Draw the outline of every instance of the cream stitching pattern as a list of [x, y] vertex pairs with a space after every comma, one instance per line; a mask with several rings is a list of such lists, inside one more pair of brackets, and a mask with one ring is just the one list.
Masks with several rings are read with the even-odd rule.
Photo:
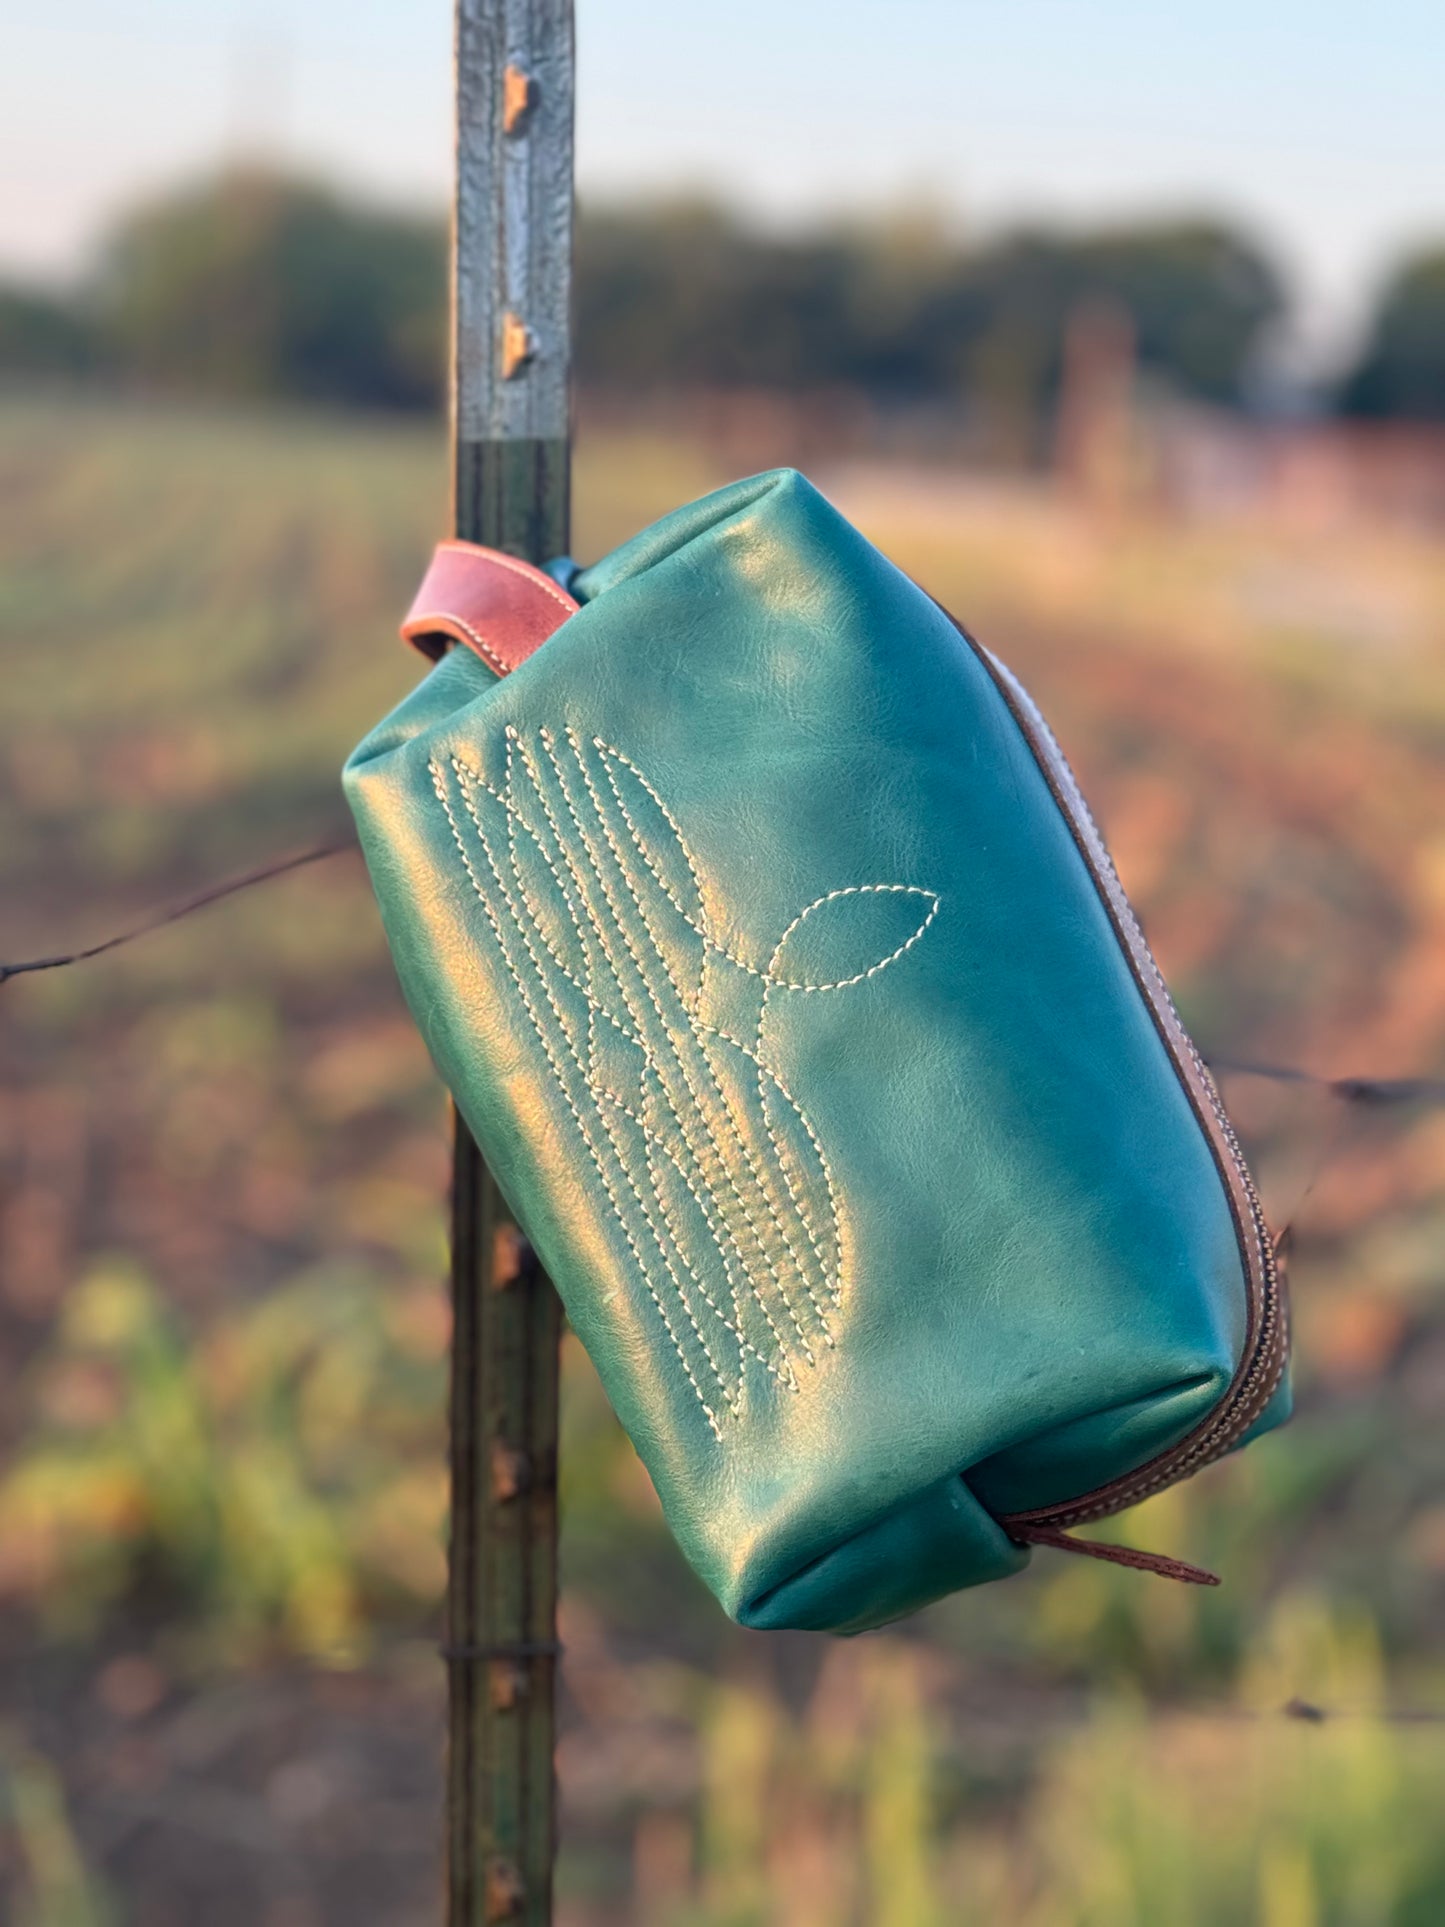
[[[822, 1324], [823, 1337], [830, 1346], [833, 1342], [822, 1307], [765, 1183], [734, 1107], [725, 1094], [715, 1066], [706, 1050], [699, 1052], [706, 1069], [707, 1079], [721, 1104], [724, 1115], [735, 1132], [748, 1170], [775, 1228], [783, 1240], [787, 1253]], [[574, 732], [569, 730], [567, 734], [605, 835], [622, 872], [627, 887], [671, 988], [686, 1009], [686, 1003], [664, 950], [647, 921], [645, 909], [633, 885], [594, 788], [581, 749]], [[745, 1220], [789, 1313], [809, 1365], [816, 1362], [800, 1319], [779, 1275], [777, 1263], [768, 1255], [767, 1246], [742, 1187], [724, 1163], [724, 1171], [741, 1204]], [[701, 1100], [684, 1067], [683, 1075], [695, 1104], [701, 1111]], [[768, 1134], [776, 1159], [781, 1157], [769, 1123]], [[543, 731], [544, 746], [549, 744], [548, 732]], [[684, 1061], [678, 1052], [680, 1066]]]
[[[673, 831], [701, 900], [701, 886], [693, 856], [681, 831], [663, 799], [636, 764], [623, 753], [594, 736], [593, 745], [600, 751], [620, 812], [641, 855], [674, 908], [693, 929], [737, 967], [776, 988], [809, 992], [828, 992], [850, 987], [886, 969], [922, 938], [936, 915], [939, 901], [935, 892], [914, 885], [882, 884], [843, 887], [820, 896], [802, 910], [783, 933], [767, 968], [758, 968], [718, 945], [705, 926], [687, 911], [656, 864], [623, 799], [612, 768], [614, 762], [626, 767], [639, 781]], [[798, 982], [776, 976], [776, 959], [787, 939], [807, 916], [832, 900], [856, 894], [912, 894], [930, 898], [931, 907], [926, 919], [902, 945], [867, 969], [852, 976], [826, 983]]]
[[[441, 769], [434, 760], [428, 766], [471, 884], [494, 931], [503, 960], [518, 990], [539, 1041], [601, 1179], [643, 1282], [659, 1313], [688, 1380], [716, 1437], [722, 1437], [717, 1417], [704, 1396], [664, 1304], [654, 1286], [615, 1189], [581, 1113], [572, 1096], [565, 1075], [509, 949], [500, 924], [472, 864], [449, 801]], [[494, 874], [498, 875], [495, 859], [473, 812], [468, 810]], [[554, 1002], [553, 1009], [565, 1036], [565, 1027]], [[698, 1337], [706, 1356], [707, 1348], [699, 1330]], [[666, 1264], [666, 1253], [659, 1238], [658, 1245]], [[720, 1376], [715, 1372], [721, 1389], [727, 1394]]]
[[[511, 788], [511, 761], [514, 748], [518, 750], [564, 862], [571, 873], [579, 898], [585, 899], [586, 889], [574, 854], [570, 849], [547, 796], [538, 770], [514, 730], [507, 729], [507, 763], [509, 796]], [[633, 962], [665, 1030], [666, 1022], [648, 983], [645, 970], [631, 946], [625, 926], [608, 891], [605, 876], [597, 862], [577, 815], [552, 749], [550, 732], [542, 731], [543, 745], [556, 772], [565, 803], [582, 839], [584, 851], [602, 889]], [[674, 1160], [685, 1185], [703, 1213], [714, 1241], [718, 1243], [714, 1219], [698, 1186], [709, 1187], [701, 1168], [702, 1158], [684, 1120], [685, 1114], [674, 1112], [680, 1139], [697, 1170], [697, 1183], [684, 1171], [679, 1160]], [[590, 932], [598, 945], [635, 1023], [642, 1022], [637, 1005], [629, 996], [621, 972], [605, 935], [606, 925], [594, 916]], [[746, 1350], [755, 1350], [743, 1334], [736, 1274], [724, 1251], [724, 1259], [734, 1304], [734, 1335]], [[793, 1383], [791, 1366], [786, 1364], [786, 1352], [769, 1308], [759, 1297], [758, 1304], [786, 1367], [779, 1374], [786, 1382]], [[549, 857], [548, 864], [563, 891], [565, 904], [585, 947], [587, 936], [573, 906], [573, 899]], [[648, 1068], [661, 1084], [663, 1073], [652, 1050], [640, 1031], [633, 1040], [639, 1044]], [[730, 1224], [723, 1227], [745, 1279], [750, 1279], [746, 1260]], [[584, 991], [592, 1009], [599, 1009], [590, 984]], [[630, 1034], [604, 1010], [613, 1024], [625, 1037]], [[679, 1054], [679, 1068], [686, 1079], [686, 1068]], [[767, 1362], [762, 1352], [754, 1352], [759, 1359]], [[594, 1095], [608, 1096], [613, 1094], [597, 1092], [594, 1084]], [[708, 1303], [715, 1313], [718, 1309], [708, 1297]], [[591, 1015], [589, 1011], [589, 1044], [591, 1036]], [[695, 1102], [696, 1094], [689, 1084], [689, 1090]], [[622, 1106], [629, 1116], [634, 1115], [626, 1106]], [[636, 1121], [646, 1131], [639, 1116]]]
[[[658, 993], [636, 948], [589, 834], [582, 822], [554, 748], [554, 738], [545, 728], [539, 737], [557, 778], [559, 790], [610, 914], [671, 1052], [688, 1094], [689, 1106], [673, 1106], [679, 1136], [697, 1167], [700, 1183], [711, 1188], [702, 1168], [705, 1159], [688, 1128], [689, 1113], [701, 1115], [701, 1099], [687, 1067], [686, 1055], [677, 1028], [670, 1027]], [[665, 1075], [643, 1033], [645, 1017], [626, 988], [625, 975], [603, 934], [607, 924], [594, 917], [594, 934], [600, 938], [604, 958], [612, 970], [633, 1022], [639, 1026], [636, 1040], [641, 1044], [648, 1067], [666, 1090]], [[511, 747], [518, 747], [555, 839], [580, 891], [584, 888], [565, 838], [548, 801], [538, 771], [514, 730], [508, 729], [509, 785]], [[719, 1156], [704, 1120], [704, 1139], [724, 1179], [724, 1189], [734, 1195], [765, 1264], [769, 1263], [767, 1251], [739, 1185]], [[732, 1224], [725, 1227], [753, 1294], [781, 1354], [786, 1352], [772, 1315], [747, 1265]], [[788, 1308], [810, 1364], [814, 1362], [804, 1334], [773, 1265], [770, 1272]], [[679, 997], [675, 980], [663, 959], [670, 987]], [[698, 1189], [689, 1180], [688, 1188], [704, 1211]], [[578, 762], [585, 778], [585, 767], [578, 752]]]
[[504, 661], [469, 622], [454, 613], [446, 612], [430, 612], [417, 616], [408, 616], [407, 627], [421, 630], [422, 625], [433, 624], [445, 631], [446, 625], [453, 625], [463, 630], [478, 652], [502, 675], [510, 673], [511, 666]]
[[[640, 1113], [633, 1111], [612, 1094], [602, 1092], [602, 1099], [623, 1111], [637, 1126], [649, 1149], [649, 1175], [653, 1177], [654, 1195], [659, 1195], [653, 1159], [659, 1151], [672, 1164], [684, 1186], [693, 1194], [707, 1221], [710, 1233], [718, 1243], [716, 1228], [704, 1202], [697, 1193], [674, 1148], [649, 1128]], [[742, 1331], [730, 1325], [705, 1284], [683, 1259], [685, 1267], [694, 1278], [710, 1310], [732, 1330], [739, 1344], [771, 1373], [784, 1381], [793, 1390], [797, 1389], [796, 1381], [789, 1369], [782, 1367], [759, 1351]], [[732, 1293], [736, 1309], [737, 1292], [734, 1286]]]
[[[668, 1224], [668, 1237], [664, 1239], [629, 1169], [624, 1147], [603, 1113], [603, 1122], [611, 1148], [630, 1190], [659, 1251], [712, 1374], [717, 1381], [725, 1402], [732, 1406], [733, 1398], [712, 1351], [688, 1302], [688, 1295], [679, 1278], [668, 1254], [669, 1245], [678, 1251], [678, 1255], [700, 1293], [711, 1310], [721, 1317], [706, 1288], [684, 1256], [673, 1232], [665, 1210], [661, 1213]], [[567, 1034], [565, 1021], [560, 1010], [549, 996], [548, 1000], [552, 1005], [553, 1013], [562, 1029], [569, 1053], [578, 1069], [587, 1075], [587, 1067], [583, 1065]], [[463, 795], [468, 811], [486, 848], [486, 838], [471, 802], [464, 790]], [[514, 900], [509, 895], [507, 907], [520, 923]], [[486, 785], [481, 785], [492, 795], [500, 800], [497, 792]], [[529, 943], [528, 948], [535, 967], [538, 961]], [[609, 1101], [609, 1094], [599, 1093], [604, 1102]], [[612, 1197], [614, 1210], [618, 1209], [616, 1198]], [[527, 941], [524, 928], [522, 940]], [[555, 1075], [557, 1067], [554, 1061], [553, 1066]], [[546, 995], [545, 980], [542, 985]], [[497, 868], [493, 862], [494, 875]], [[648, 1290], [653, 1290], [649, 1281]]]
[[[605, 1114], [603, 1120], [611, 1146], [636, 1201], [643, 1214], [645, 1222], [656, 1243], [695, 1332], [708, 1364], [722, 1391], [725, 1401], [732, 1403], [726, 1382], [722, 1378], [715, 1358], [688, 1304], [687, 1295], [679, 1280], [668, 1255], [668, 1250], [628, 1169], [626, 1158], [616, 1136], [608, 1126]], [[475, 827], [486, 851], [494, 874], [505, 892], [506, 887], [498, 872], [498, 868], [472, 802], [463, 785], [463, 799]], [[569, 1052], [577, 1065], [591, 1081], [590, 1070], [583, 1066], [575, 1046], [572, 1042], [560, 1009], [550, 995], [544, 977], [543, 988], [564, 1036], [568, 1044]], [[515, 901], [507, 892], [507, 907], [521, 928], [524, 942], [526, 944], [534, 965], [540, 970], [537, 957], [528, 938], [526, 927], [517, 913]], [[512, 830], [517, 819], [515, 813], [509, 808], [508, 815], [510, 848], [515, 851], [515, 842], [512, 836]], [[707, 1297], [706, 1289], [696, 1277], [684, 1258], [684, 1266], [694, 1278], [705, 1298]], [[503, 800], [495, 790], [484, 783], [480, 785], [500, 801]], [[520, 888], [522, 879], [516, 868], [514, 858], [514, 871]], [[509, 739], [508, 770], [510, 784], [510, 755], [511, 745]], [[594, 1008], [589, 997], [589, 1021]], [[453, 758], [455, 769], [460, 767]], [[616, 1201], [614, 1197], [613, 1203], [616, 1210]]]
[[[604, 1017], [625, 1038], [630, 1034], [607, 1009], [597, 1002], [591, 981], [585, 982], [577, 978], [557, 952], [538, 922], [534, 921], [534, 932], [546, 948], [561, 972], [588, 1001], [588, 1063], [582, 1067], [589, 1087], [597, 1101], [614, 1104], [633, 1120], [647, 1137], [645, 1121], [617, 1098], [616, 1094], [599, 1087], [595, 1065], [594, 1029], [596, 1016]], [[538, 850], [556, 882], [568, 912], [582, 940], [586, 944], [586, 928], [577, 913], [569, 886], [534, 829], [521, 820], [510, 796], [487, 785], [479, 773], [453, 755], [452, 764], [460, 779], [470, 780], [486, 790], [507, 810], [512, 841], [511, 847], [515, 852], [515, 827], [519, 824]], [[702, 1211], [715, 1242], [717, 1238], [716, 1225], [705, 1201], [694, 1182], [683, 1169], [680, 1160], [669, 1150], [668, 1155], [678, 1170], [680, 1176]], [[790, 1366], [780, 1369], [750, 1343], [740, 1328], [728, 1324], [738, 1342], [770, 1370], [795, 1387]], [[545, 798], [545, 792], [539, 795], [551, 828], [558, 838], [564, 857], [573, 873], [573, 882], [579, 890], [582, 886], [573, 859], [564, 842]], [[724, 1316], [713, 1301], [705, 1286], [691, 1267], [687, 1266], [706, 1302], [721, 1320]], [[746, 1261], [729, 1227], [723, 1227], [746, 1277]], [[728, 1262], [727, 1271], [734, 1300], [734, 1317], [738, 1312], [737, 1299], [738, 1295], [733, 1266]], [[512, 748], [517, 741], [515, 732], [508, 730], [508, 781], [510, 786]], [[782, 1341], [764, 1304], [762, 1310], [781, 1351]], [[695, 1157], [696, 1153], [690, 1137], [684, 1132], [683, 1139], [689, 1154]], [[644, 1059], [656, 1074], [656, 1066], [643, 1044]], [[595, 923], [591, 927], [594, 937], [601, 935]], [[514, 855], [513, 870], [521, 882]], [[535, 772], [529, 764], [529, 772], [535, 783]], [[469, 814], [475, 814], [468, 803]], [[638, 1201], [645, 1213], [647, 1208]]]
[[[940, 913], [938, 894], [907, 882], [853, 885], [827, 891], [793, 916], [762, 966], [730, 953], [711, 932], [701, 869], [671, 810], [633, 760], [599, 738], [541, 728], [530, 742], [508, 726], [499, 785], [455, 754], [448, 761], [464, 817], [453, 808], [447, 772], [433, 759], [431, 777], [471, 886], [560, 1093], [599, 1177], [631, 1259], [714, 1435], [722, 1437], [720, 1416], [701, 1380], [716, 1384], [723, 1413], [736, 1416], [748, 1396], [751, 1363], [796, 1394], [799, 1362], [816, 1367], [819, 1347], [836, 1344], [831, 1321], [844, 1299], [847, 1240], [843, 1202], [817, 1130], [769, 1060], [764, 1028], [774, 991], [841, 991], [875, 977], [913, 949]], [[819, 972], [782, 969], [790, 939], [814, 913], [845, 898], [926, 898], [928, 908], [903, 942], [852, 973], [843, 958], [868, 938], [850, 913], [809, 932], [806, 955], [824, 962]], [[704, 1001], [709, 969], [735, 972], [729, 997], [742, 993], [751, 1042], [706, 1019]], [[668, 849], [686, 865], [697, 913], [666, 873]], [[500, 854], [483, 816], [495, 807], [506, 845]], [[468, 830], [486, 863], [471, 859]], [[761, 985], [757, 997], [741, 989], [748, 978]]]
[[[833, 1256], [831, 1268], [814, 1240], [813, 1249], [824, 1270], [829, 1295], [836, 1304], [839, 1296], [838, 1274], [842, 1267], [841, 1225], [842, 1213], [841, 1200], [834, 1183], [830, 1165], [808, 1117], [778, 1074], [765, 1065], [757, 1053], [731, 1034], [710, 1025], [702, 1027], [753, 1061], [759, 1073], [760, 1100], [766, 1112], [766, 1084], [771, 1083], [787, 1103], [807, 1135], [822, 1173], [828, 1198]], [[779, 1162], [791, 1199], [805, 1223], [809, 1223], [805, 1208], [798, 1196], [783, 1153], [783, 1144], [774, 1136], [774, 1143], [779, 1155]], [[813, 1235], [809, 1224], [810, 1240]]]
[[[729, 961], [749, 974], [766, 980], [762, 1013], [766, 1013], [768, 992], [775, 987], [804, 991], [836, 991], [868, 979], [895, 962], [924, 935], [939, 911], [937, 894], [908, 885], [872, 885], [838, 889], [819, 897], [798, 914], [783, 933], [766, 970], [759, 970], [734, 954], [724, 951]], [[824, 984], [801, 984], [776, 977], [776, 960], [788, 938], [806, 917], [826, 903], [851, 894], [915, 894], [930, 897], [930, 908], [923, 922], [905, 942], [870, 968], [851, 977]], [[706, 946], [714, 943], [705, 926], [694, 919], [668, 883], [629, 810], [616, 777], [614, 763], [627, 768], [648, 795], [672, 831], [688, 869], [699, 903], [704, 898], [697, 865], [681, 828], [656, 788], [631, 758], [594, 735], [592, 744], [600, 753], [615, 800], [639, 853], [678, 914], [703, 938]], [[770, 1076], [803, 1125], [822, 1168], [828, 1190], [833, 1228], [834, 1261], [831, 1271], [820, 1249], [812, 1221], [799, 1196], [774, 1132], [770, 1132], [792, 1206], [796, 1209], [825, 1277], [833, 1280], [828, 1294], [837, 1302], [836, 1276], [842, 1260], [838, 1234], [839, 1202], [828, 1163], [807, 1116], [774, 1073], [769, 1073], [756, 1052], [726, 1032], [715, 1032], [753, 1060], [759, 1071], [759, 1096], [766, 1112], [766, 1079]], [[834, 1343], [825, 1325], [825, 1341]], [[764, 1020], [760, 1013], [759, 1041]]]
[[[437, 544], [437, 552], [445, 551], [470, 556], [480, 564], [503, 569], [517, 576], [559, 604], [569, 616], [577, 612], [577, 603], [543, 573], [501, 552], [481, 551], [474, 545], [456, 541], [445, 541]], [[506, 662], [470, 621], [450, 609], [421, 613], [409, 613], [405, 628], [424, 633], [424, 625], [432, 625], [443, 630], [450, 626], [462, 631], [480, 655], [504, 677], [517, 665]]]
[[[764, 973], [769, 990], [780, 988], [806, 993], [838, 991], [870, 979], [897, 961], [924, 936], [937, 914], [940, 901], [936, 893], [913, 885], [895, 884], [869, 884], [839, 888], [820, 896], [798, 913], [782, 934]], [[778, 977], [776, 970], [777, 961], [788, 940], [807, 917], [828, 903], [852, 896], [890, 894], [914, 895], [930, 898], [930, 908], [923, 921], [908, 938], [892, 952], [869, 967], [850, 976], [830, 982], [801, 982]]]

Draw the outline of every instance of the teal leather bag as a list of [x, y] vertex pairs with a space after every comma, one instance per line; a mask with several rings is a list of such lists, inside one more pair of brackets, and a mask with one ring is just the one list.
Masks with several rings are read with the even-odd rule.
[[[1066, 1534], [1183, 1477], [1286, 1414], [1286, 1308], [1255, 1191], [1212, 1082], [1181, 1026], [1066, 763], [1016, 680], [793, 471], [743, 481], [674, 513], [591, 569], [539, 569], [445, 543], [405, 631], [430, 650], [461, 641], [350, 758], [344, 775], [405, 994], [430, 1049], [648, 1469], [682, 1550], [731, 1615], [751, 1627], [866, 1628], [1022, 1566], [1036, 1543], [1099, 1550]], [[1114, 1548], [1126, 1562], [1207, 1579], [1171, 1561]]]

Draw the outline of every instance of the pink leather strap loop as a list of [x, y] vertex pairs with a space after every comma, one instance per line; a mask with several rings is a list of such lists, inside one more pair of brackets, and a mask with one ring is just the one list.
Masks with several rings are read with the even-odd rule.
[[443, 655], [449, 641], [472, 649], [498, 675], [507, 675], [546, 641], [579, 606], [544, 570], [504, 553], [456, 539], [440, 542], [400, 630], [402, 637], [434, 660]]

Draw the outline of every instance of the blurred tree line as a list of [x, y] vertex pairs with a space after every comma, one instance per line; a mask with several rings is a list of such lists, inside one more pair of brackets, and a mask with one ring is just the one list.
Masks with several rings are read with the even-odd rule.
[[[883, 404], [932, 402], [1041, 424], [1053, 411], [1072, 317], [1102, 306], [1128, 315], [1141, 371], [1179, 393], [1227, 406], [1247, 405], [1265, 338], [1287, 309], [1283, 277], [1255, 242], [1215, 220], [1160, 222], [1075, 234], [1034, 228], [967, 247], [925, 217], [851, 225], [800, 235], [763, 234], [714, 204], [584, 210], [579, 226], [577, 298], [580, 379], [634, 395], [689, 389], [856, 390]], [[67, 297], [0, 285], [0, 372], [101, 376], [191, 392], [401, 408], [435, 407], [441, 398], [445, 332], [445, 225], [437, 220], [359, 205], [322, 186], [240, 170], [141, 207], [117, 226], [82, 285]], [[1365, 348], [1333, 398], [1343, 413], [1445, 420], [1445, 247], [1405, 263], [1383, 292]]]

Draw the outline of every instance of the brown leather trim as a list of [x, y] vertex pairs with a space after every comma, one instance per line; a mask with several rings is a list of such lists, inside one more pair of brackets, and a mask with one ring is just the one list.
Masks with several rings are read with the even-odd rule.
[[1018, 725], [1064, 817], [1092, 879], [1159, 1034], [1207, 1140], [1234, 1220], [1246, 1286], [1246, 1333], [1232, 1383], [1211, 1413], [1186, 1438], [1128, 1474], [1071, 1500], [1003, 1516], [1006, 1529], [1024, 1525], [1059, 1528], [1103, 1517], [1177, 1481], [1229, 1449], [1259, 1416], [1280, 1381], [1287, 1358], [1287, 1323], [1278, 1273], [1253, 1182], [1212, 1078], [1183, 1026], [1074, 775], [1042, 715], [1014, 674], [949, 616], [990, 677]]
[[1018, 1544], [1051, 1548], [1150, 1573], [1184, 1583], [1213, 1587], [1221, 1583], [1218, 1576], [1189, 1562], [1112, 1543], [1077, 1539], [1057, 1527], [1037, 1524], [1018, 1526], [1011, 1535]]
[[549, 574], [531, 564], [504, 553], [457, 539], [439, 543], [400, 630], [402, 637], [435, 661], [453, 641], [471, 649], [499, 675], [507, 675], [539, 648], [580, 606]]

